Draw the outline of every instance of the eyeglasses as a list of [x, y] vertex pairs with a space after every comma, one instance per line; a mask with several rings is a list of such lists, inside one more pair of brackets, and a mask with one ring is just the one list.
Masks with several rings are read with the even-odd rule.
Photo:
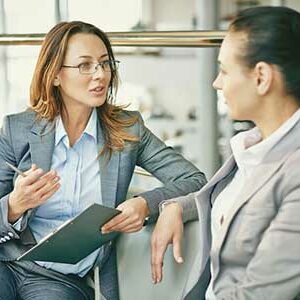
[[89, 75], [96, 73], [99, 67], [100, 66], [104, 72], [107, 72], [116, 71], [118, 68], [120, 61], [116, 60], [107, 60], [97, 63], [88, 62], [80, 63], [80, 64], [76, 66], [64, 65], [61, 67], [70, 68], [78, 68], [80, 74]]

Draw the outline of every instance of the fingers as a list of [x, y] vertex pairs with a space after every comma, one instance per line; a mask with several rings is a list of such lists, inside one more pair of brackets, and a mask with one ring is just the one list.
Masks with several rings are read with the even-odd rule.
[[151, 243], [151, 265], [152, 281], [154, 284], [158, 283], [162, 281], [163, 273], [163, 261], [164, 257], [168, 244], [163, 242], [159, 241], [159, 239], [154, 238]]
[[40, 204], [44, 203], [47, 200], [54, 194], [56, 193], [56, 191], [60, 188], [60, 184], [57, 182], [53, 187], [44, 194], [43, 195], [40, 199]]
[[149, 210], [146, 201], [142, 197], [135, 198], [129, 199], [124, 202], [117, 207], [117, 209], [121, 210], [121, 213], [105, 224], [101, 228], [102, 233], [107, 233], [113, 231], [127, 232], [128, 233], [137, 231], [141, 229], [144, 223], [145, 217], [149, 214]]
[[152, 280], [154, 284], [161, 282], [163, 275], [163, 261], [166, 250], [169, 244], [173, 243], [173, 254], [176, 262], [180, 263], [184, 262], [181, 253], [181, 242], [183, 234], [183, 227], [181, 207], [178, 203], [173, 203], [164, 208], [158, 219], [154, 230], [152, 235], [151, 244], [151, 266]]
[[52, 196], [60, 187], [59, 179], [60, 178], [56, 177], [52, 180], [47, 182], [35, 193], [37, 199], [39, 199], [40, 204], [42, 203]]
[[123, 214], [125, 213], [122, 213], [113, 218], [105, 224], [102, 226], [101, 231], [104, 233], [106, 233], [110, 231], [114, 228], [119, 224], [123, 222], [123, 221], [128, 217]]
[[8, 213], [9, 221], [13, 222], [19, 218], [26, 210], [36, 207], [40, 205], [50, 198], [60, 187], [59, 180], [59, 176], [57, 176], [57, 172], [52, 170], [46, 173], [40, 168], [33, 164], [30, 169], [24, 172], [26, 176], [18, 176], [13, 190], [9, 196], [9, 209]]
[[38, 191], [43, 188], [46, 187], [46, 188], [55, 184], [59, 179], [59, 178], [57, 175], [56, 171], [52, 170], [48, 172], [40, 177], [40, 179], [35, 182], [31, 185], [31, 189], [34, 191]]
[[28, 175], [33, 171], [39, 168], [37, 166], [36, 164], [32, 164], [30, 169], [24, 172], [24, 174]]
[[33, 164], [30, 169], [24, 172], [26, 177], [19, 176], [16, 183], [16, 190], [15, 197], [12, 198], [13, 207], [16, 201], [18, 206], [23, 208], [22, 210], [33, 208], [43, 203], [53, 195], [60, 187], [59, 181], [60, 179], [55, 170], [52, 170], [46, 173], [40, 168]]
[[116, 227], [117, 229], [119, 225], [127, 219], [127, 217], [122, 211], [122, 213], [118, 215], [112, 219], [102, 226], [101, 231], [103, 233], [107, 233], [116, 230]]
[[113, 231], [127, 232], [128, 233], [137, 231], [142, 228], [143, 224], [143, 222], [141, 218], [136, 214], [132, 215], [129, 215], [125, 212], [123, 212], [102, 226], [101, 231], [103, 234]]
[[182, 235], [177, 235], [179, 236], [174, 237], [173, 242], [173, 254], [174, 258], [177, 263], [183, 263], [183, 258], [181, 252], [181, 243]]
[[20, 185], [23, 186], [27, 186], [32, 184], [38, 180], [44, 173], [44, 171], [40, 168], [32, 168], [25, 172], [25, 173], [27, 176], [23, 178], [20, 178]]

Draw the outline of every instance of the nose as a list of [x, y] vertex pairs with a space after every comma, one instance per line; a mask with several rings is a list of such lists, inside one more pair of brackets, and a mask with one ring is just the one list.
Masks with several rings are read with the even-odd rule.
[[95, 73], [93, 74], [93, 78], [95, 78], [104, 77], [105, 75], [105, 73], [101, 65], [102, 64], [97, 64], [95, 67]]
[[214, 81], [212, 85], [214, 89], [219, 90], [221, 90], [221, 78], [220, 78], [221, 76], [219, 72], [218, 74]]

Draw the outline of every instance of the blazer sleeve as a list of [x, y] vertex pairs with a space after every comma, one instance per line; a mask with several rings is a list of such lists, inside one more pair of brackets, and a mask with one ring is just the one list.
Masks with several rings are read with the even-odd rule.
[[[9, 195], [13, 189], [14, 171], [10, 170], [5, 163], [6, 161], [14, 165], [16, 165], [14, 150], [12, 144], [12, 135], [10, 127], [10, 121], [8, 116], [3, 119], [3, 125], [0, 131], [0, 236], [9, 236], [12, 238], [20, 239], [19, 233], [12, 224], [8, 223], [8, 201]], [[21, 232], [25, 229], [27, 224], [26, 220], [27, 218], [25, 213], [21, 223], [20, 230]]]
[[162, 206], [165, 204], [177, 202], [182, 208], [182, 221], [185, 223], [189, 221], [199, 220], [199, 218], [196, 203], [196, 197], [199, 191], [195, 192], [192, 192], [187, 195], [171, 199], [163, 201], [159, 204], [159, 209], [160, 213], [162, 210]]
[[270, 220], [270, 224], [247, 267], [245, 276], [231, 288], [216, 295], [218, 300], [246, 300], [269, 299], [275, 300], [290, 299], [295, 299], [300, 292], [300, 214], [300, 177], [299, 164], [300, 156], [298, 152], [298, 159], [292, 159], [285, 169], [281, 184], [281, 187], [274, 187], [274, 195], [280, 194], [280, 203], [277, 214], [274, 219]]
[[140, 139], [138, 152], [137, 165], [141, 167], [149, 172], [164, 184], [164, 186], [140, 194], [147, 202], [150, 212], [150, 217], [149, 221], [153, 221], [158, 215], [158, 207], [160, 202], [164, 200], [181, 196], [199, 190], [206, 182], [205, 175], [201, 172], [191, 163], [185, 159], [179, 153], [175, 152], [173, 148], [168, 147], [145, 126], [140, 116]]

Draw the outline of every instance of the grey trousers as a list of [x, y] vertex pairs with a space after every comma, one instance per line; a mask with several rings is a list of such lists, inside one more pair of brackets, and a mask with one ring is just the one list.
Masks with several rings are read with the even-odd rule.
[[55, 300], [59, 299], [64, 300], [90, 300], [94, 298], [94, 293], [93, 289], [87, 286], [83, 279], [74, 275], [66, 275], [50, 270], [48, 270], [32, 262], [23, 261], [25, 262], [0, 262], [0, 300]]

